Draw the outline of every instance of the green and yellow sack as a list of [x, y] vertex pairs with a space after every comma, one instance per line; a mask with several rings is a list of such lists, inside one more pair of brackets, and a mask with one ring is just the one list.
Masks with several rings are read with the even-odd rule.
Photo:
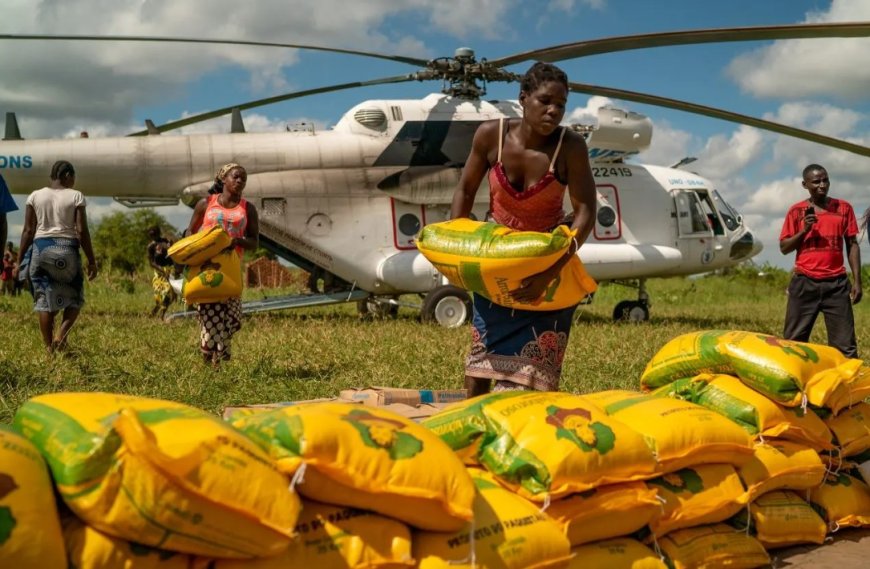
[[822, 485], [810, 490], [808, 501], [827, 523], [829, 531], [833, 532], [843, 527], [870, 527], [870, 489], [866, 483], [845, 473], [830, 474]]
[[719, 414], [694, 403], [665, 397], [652, 397], [636, 392], [624, 390], [613, 390], [584, 395], [609, 415], [643, 435], [654, 451], [660, 472], [665, 473], [700, 464], [719, 464], [726, 463], [738, 465], [748, 460], [752, 455], [752, 439], [744, 430]]
[[471, 519], [475, 487], [461, 460], [431, 431], [398, 414], [379, 408], [339, 402], [326, 402], [296, 405], [238, 418], [232, 424], [271, 453], [282, 471], [293, 475], [304, 465], [305, 469], [296, 488], [302, 495], [312, 500], [374, 511], [400, 520], [418, 528], [436, 531], [457, 531]]
[[663, 506], [661, 514], [654, 518], [649, 525], [652, 532], [657, 538], [679, 529], [723, 521], [732, 516], [745, 506], [745, 489], [732, 465], [720, 464], [718, 465], [706, 465], [680, 470], [649, 481], [649, 485], [657, 490], [659, 497], [663, 499]]
[[633, 534], [644, 527], [660, 512], [661, 505], [656, 492], [641, 481], [603, 486], [553, 501], [545, 512], [562, 526], [572, 546]]
[[667, 569], [665, 563], [650, 549], [638, 541], [628, 538], [620, 538], [586, 544], [572, 549], [574, 556], [568, 569], [591, 569], [595, 568], [618, 569]]
[[63, 534], [69, 558], [69, 569], [192, 569], [194, 558], [188, 555], [151, 547], [113, 537], [87, 526], [76, 517], [70, 515], [63, 523]]
[[870, 448], [870, 403], [860, 402], [838, 415], [828, 418], [825, 422], [834, 435], [835, 442], [840, 449], [840, 455], [845, 458], [860, 454]]
[[179, 552], [216, 557], [245, 558], [278, 554], [289, 546], [300, 507], [298, 496], [288, 489], [289, 480], [257, 445], [209, 413], [175, 402], [106, 393], [58, 393], [31, 398], [22, 405], [14, 417], [14, 424], [45, 456], [60, 494], [71, 510], [91, 527], [119, 538]]
[[655, 475], [657, 466], [652, 452], [640, 434], [621, 422], [608, 416], [593, 403], [584, 397], [561, 392], [508, 392], [484, 395], [453, 406], [425, 421], [424, 425], [434, 430], [453, 448], [470, 460], [470, 449], [475, 449], [475, 460], [498, 477], [501, 482], [524, 497], [539, 502], [558, 499], [602, 485], [649, 478]]
[[725, 567], [732, 569], [753, 569], [770, 565], [770, 558], [761, 543], [754, 538], [725, 524], [715, 524], [679, 530], [670, 534], [658, 542], [672, 569], [718, 569]]
[[750, 529], [761, 544], [768, 550], [803, 544], [823, 544], [827, 533], [827, 525], [811, 506], [793, 491], [774, 491], [762, 495], [752, 502], [748, 510], [740, 513], [733, 518], [730, 523], [739, 529]]
[[508, 293], [519, 288], [522, 280], [548, 269], [569, 250], [576, 233], [561, 224], [551, 233], [514, 230], [492, 222], [480, 222], [462, 218], [428, 225], [424, 227], [417, 242], [418, 250], [454, 285], [481, 295], [502, 306], [544, 311], [560, 309], [575, 305], [598, 287], [595, 281], [587, 274], [577, 254], [561, 269], [559, 275], [548, 287], [540, 299], [532, 303], [518, 303]]
[[416, 565], [411, 555], [411, 533], [409, 528], [399, 521], [366, 511], [342, 506], [333, 506], [303, 499], [303, 508], [296, 529], [299, 538], [293, 541], [285, 552], [273, 557], [250, 560], [197, 560], [192, 569], [283, 569], [296, 568], [329, 569], [406, 569]]
[[826, 469], [819, 455], [815, 450], [799, 444], [788, 441], [767, 440], [756, 444], [753, 458], [738, 469], [738, 473], [747, 489], [746, 501], [751, 501], [764, 494], [778, 489], [805, 490], [816, 487], [825, 479]]
[[184, 272], [184, 281], [182, 287], [182, 295], [186, 303], [191, 304], [221, 302], [232, 298], [241, 296], [243, 287], [241, 261], [236, 251], [230, 250], [221, 253], [200, 264], [187, 267]]
[[0, 559], [4, 567], [14, 568], [37, 567], [41, 569], [67, 569], [67, 559], [63, 544], [63, 538], [51, 480], [47, 467], [37, 448], [26, 439], [5, 425], [0, 425]]
[[833, 448], [831, 432], [822, 420], [813, 412], [797, 407], [784, 407], [745, 385], [737, 377], [721, 374], [701, 374], [692, 378], [677, 380], [654, 391], [651, 395], [659, 397], [664, 396], [689, 401], [721, 414], [736, 423], [754, 437], [778, 437], [807, 445], [817, 450], [827, 450]]
[[499, 485], [492, 475], [480, 469], [469, 469], [477, 489], [474, 504], [473, 522], [468, 523], [457, 532], [415, 532], [413, 539], [413, 556], [417, 560], [419, 569], [469, 569], [480, 568], [503, 569], [543, 569], [567, 567], [571, 556], [569, 543], [558, 524], [541, 512], [539, 508]]
[[843, 383], [838, 387], [834, 391], [828, 399], [826, 403], [825, 408], [831, 411], [834, 415], [838, 415], [842, 411], [865, 400], [870, 394], [870, 366], [863, 365], [851, 380]]
[[795, 407], [807, 403], [822, 407], [841, 383], [850, 382], [863, 364], [861, 360], [845, 358], [837, 349], [823, 345], [791, 341], [760, 333], [740, 331], [706, 331], [682, 335], [668, 342], [649, 362], [641, 378], [642, 388], [653, 391], [670, 382], [704, 373], [733, 375], [738, 377], [748, 386], [787, 407]]
[[175, 263], [183, 265], [199, 265], [214, 257], [232, 245], [232, 239], [226, 231], [218, 224], [208, 229], [188, 236], [179, 240], [169, 247], [167, 254]]

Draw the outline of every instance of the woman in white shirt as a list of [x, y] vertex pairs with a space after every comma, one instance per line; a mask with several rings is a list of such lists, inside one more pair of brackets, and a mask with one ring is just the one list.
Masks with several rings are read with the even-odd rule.
[[[39, 324], [44, 343], [49, 352], [65, 349], [67, 337], [84, 303], [83, 274], [79, 248], [83, 249], [88, 260], [87, 275], [90, 281], [96, 276], [97, 269], [85, 212], [86, 202], [81, 192], [73, 189], [75, 184], [75, 169], [69, 161], [61, 160], [53, 165], [50, 176], [51, 182], [49, 186], [35, 191], [27, 198], [24, 224], [19, 251], [18, 266], [24, 269], [22, 262], [26, 265], [34, 296], [34, 309], [39, 315]], [[55, 316], [62, 311], [63, 315], [58, 334], [54, 335]]]

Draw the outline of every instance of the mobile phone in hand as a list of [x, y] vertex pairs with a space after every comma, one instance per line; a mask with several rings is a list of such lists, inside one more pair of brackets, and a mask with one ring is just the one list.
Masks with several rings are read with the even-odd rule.
[[813, 206], [807, 206], [805, 210], [805, 217], [812, 215], [815, 215], [815, 210]]

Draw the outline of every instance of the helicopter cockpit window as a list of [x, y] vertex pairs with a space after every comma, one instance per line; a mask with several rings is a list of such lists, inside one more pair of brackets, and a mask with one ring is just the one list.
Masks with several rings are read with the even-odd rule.
[[717, 190], [712, 191], [713, 200], [717, 207], [727, 228], [732, 231], [738, 229], [740, 225], [740, 216], [721, 196]]

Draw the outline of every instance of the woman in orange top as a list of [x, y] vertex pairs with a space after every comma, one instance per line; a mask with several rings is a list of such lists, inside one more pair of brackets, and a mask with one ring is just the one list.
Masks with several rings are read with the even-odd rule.
[[[259, 231], [257, 209], [241, 196], [247, 182], [247, 173], [243, 167], [235, 163], [228, 163], [220, 169], [208, 197], [202, 199], [196, 204], [188, 230], [189, 235], [216, 225], [222, 226], [232, 239], [232, 245], [240, 255], [246, 250], [255, 251], [259, 244]], [[197, 304], [201, 328], [201, 352], [206, 363], [210, 362], [216, 365], [221, 361], [230, 359], [231, 340], [234, 333], [241, 329], [241, 297], [235, 297], [222, 302]]]
[[[539, 298], [586, 239], [594, 224], [596, 193], [584, 137], [561, 126], [568, 94], [568, 81], [565, 72], [552, 64], [537, 62], [522, 78], [519, 102], [523, 110], [522, 119], [493, 120], [485, 122], [478, 128], [452, 203], [451, 218], [469, 217], [479, 185], [487, 173], [490, 187], [490, 208], [488, 219], [516, 230], [549, 232], [562, 223], [570, 223], [570, 228], [577, 231], [573, 245], [552, 267], [527, 279], [511, 294], [519, 302], [533, 302]], [[479, 295], [473, 295], [473, 344], [466, 361], [465, 384], [470, 396], [489, 392], [491, 380], [496, 380], [495, 390], [520, 389], [550, 391], [558, 390], [562, 363], [576, 306], [554, 311], [527, 311], [499, 306]], [[563, 208], [566, 185], [574, 213], [566, 218]]]

